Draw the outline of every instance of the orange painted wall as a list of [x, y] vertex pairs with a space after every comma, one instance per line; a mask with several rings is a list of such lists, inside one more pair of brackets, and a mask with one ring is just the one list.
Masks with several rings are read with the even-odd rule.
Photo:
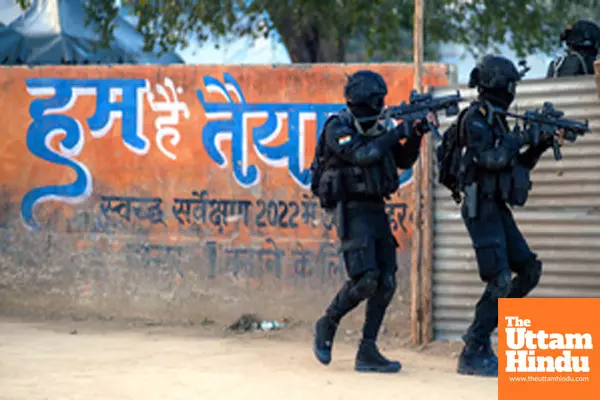
[[[330, 113], [343, 108], [343, 87], [347, 74], [366, 67], [381, 73], [389, 84], [388, 104], [407, 100], [413, 81], [411, 65], [389, 64], [383, 65], [259, 66], [236, 67], [190, 66], [149, 66], [0, 68], [0, 112], [2, 124], [0, 167], [2, 214], [1, 227], [9, 233], [4, 240], [10, 251], [8, 265], [15, 274], [27, 268], [55, 271], [49, 280], [65, 300], [77, 304], [98, 296], [131, 299], [131, 287], [152, 297], [155, 280], [182, 296], [185, 285], [209, 287], [243, 287], [250, 302], [257, 289], [269, 285], [277, 294], [315, 290], [319, 287], [337, 288], [344, 278], [343, 265], [337, 255], [335, 231], [310, 194], [308, 169], [314, 151], [317, 129]], [[411, 170], [403, 172], [401, 189], [388, 206], [395, 234], [399, 242], [399, 263], [409, 262], [413, 186]], [[427, 65], [425, 79], [426, 85], [447, 85], [445, 66]], [[28, 290], [9, 281], [11, 294]], [[60, 278], [61, 268], [70, 270], [68, 280]], [[80, 260], [63, 263], [70, 253]]]

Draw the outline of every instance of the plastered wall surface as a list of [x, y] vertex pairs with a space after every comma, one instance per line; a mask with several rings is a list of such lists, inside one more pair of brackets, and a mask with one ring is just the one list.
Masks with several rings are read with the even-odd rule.
[[[385, 65], [260, 66], [242, 67], [151, 66], [0, 68], [0, 119], [2, 130], [0, 161], [0, 310], [188, 320], [207, 317], [219, 320], [243, 312], [255, 312], [268, 317], [314, 318], [346, 278], [330, 216], [322, 212], [309, 190], [311, 162], [318, 133], [328, 115], [344, 108], [343, 87], [347, 74], [366, 67], [382, 73], [389, 85], [389, 104], [407, 100], [414, 79], [411, 65], [389, 64]], [[399, 288], [397, 301], [408, 299], [413, 181], [412, 169], [401, 173], [402, 188], [387, 206], [394, 234], [398, 240]], [[447, 85], [445, 65], [428, 65], [424, 83], [431, 85]]]

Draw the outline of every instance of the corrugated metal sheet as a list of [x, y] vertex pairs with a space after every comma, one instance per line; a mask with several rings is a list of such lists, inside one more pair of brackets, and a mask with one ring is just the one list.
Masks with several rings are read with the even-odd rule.
[[[600, 102], [597, 96], [594, 78], [590, 76], [583, 78], [565, 78], [557, 80], [534, 80], [520, 82], [513, 110], [519, 112], [541, 106], [545, 100], [553, 102], [556, 108], [564, 111], [566, 117], [581, 120], [589, 119], [592, 132], [574, 143], [567, 143], [562, 147], [563, 160], [555, 162], [551, 150], [547, 151], [532, 174], [533, 188], [526, 206], [515, 210], [514, 215], [532, 250], [540, 256], [544, 266], [544, 274], [538, 287], [531, 293], [531, 297], [600, 297]], [[437, 168], [434, 168], [434, 194], [433, 322], [435, 339], [459, 339], [472, 320], [474, 307], [484, 288], [478, 277], [474, 251], [460, 216], [459, 206], [454, 203], [447, 189], [437, 184]], [[450, 86], [435, 90], [436, 95], [448, 94], [458, 88], [466, 99], [465, 106], [476, 96], [475, 90], [460, 86]], [[441, 132], [455, 119], [441, 119]]]

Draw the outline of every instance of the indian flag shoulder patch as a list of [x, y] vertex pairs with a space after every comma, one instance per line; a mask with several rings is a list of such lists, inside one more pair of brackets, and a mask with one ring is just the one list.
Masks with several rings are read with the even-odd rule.
[[338, 140], [338, 144], [340, 145], [344, 145], [350, 142], [351, 140], [351, 136], [349, 135], [345, 135], [347, 136], [340, 137]]

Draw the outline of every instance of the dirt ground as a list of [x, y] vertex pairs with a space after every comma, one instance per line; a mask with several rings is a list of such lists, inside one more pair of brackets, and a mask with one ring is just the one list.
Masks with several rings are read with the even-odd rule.
[[22, 400], [119, 399], [258, 399], [263, 400], [280, 399], [364, 399], [375, 400], [388, 398], [446, 400], [497, 399], [497, 380], [458, 376], [455, 372], [456, 360], [454, 350], [435, 348], [423, 351], [402, 347], [389, 348], [383, 340], [382, 348], [388, 356], [401, 360], [405, 368], [397, 375], [358, 374], [352, 370], [356, 344], [353, 339], [339, 340], [335, 343], [333, 363], [327, 368], [319, 364], [312, 356], [309, 326], [295, 327], [296, 333], [267, 332], [237, 334], [225, 333], [220, 327], [175, 327], [81, 321], [47, 321], [41, 322], [12, 318], [0, 318], [0, 399]]

